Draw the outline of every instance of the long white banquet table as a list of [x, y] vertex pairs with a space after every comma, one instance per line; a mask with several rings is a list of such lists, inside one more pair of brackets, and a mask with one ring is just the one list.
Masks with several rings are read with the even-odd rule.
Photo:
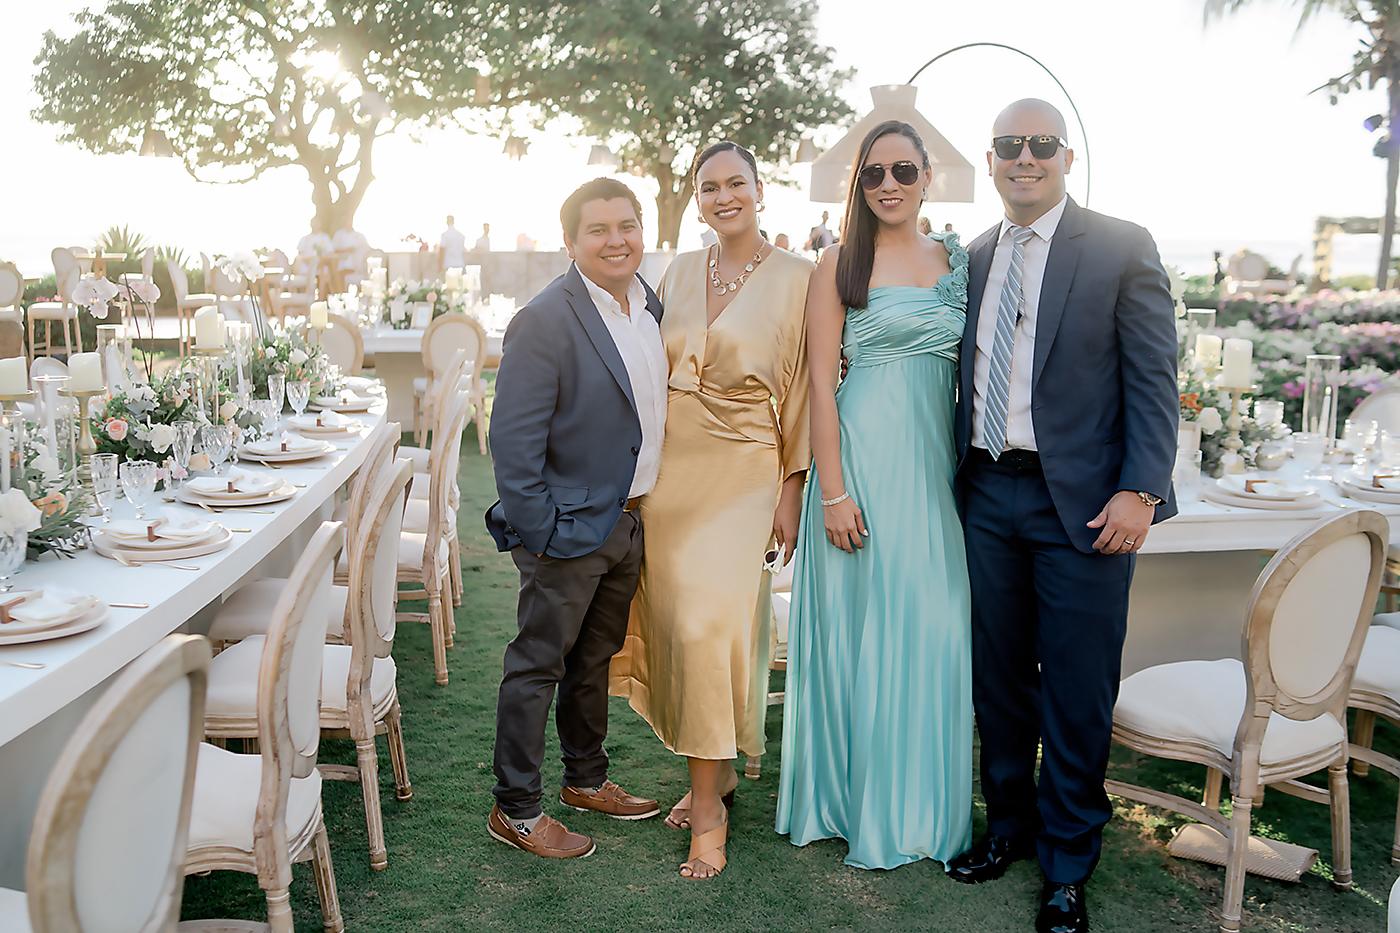
[[[374, 373], [384, 384], [388, 401], [387, 417], [400, 423], [407, 429], [411, 427], [413, 407], [413, 380], [425, 375], [421, 353], [425, 329], [395, 330], [384, 324], [374, 329], [363, 331], [364, 353], [374, 358]], [[500, 363], [504, 333], [491, 331], [487, 337], [486, 370], [495, 369]]]
[[1245, 617], [1254, 582], [1273, 553], [1321, 519], [1349, 510], [1372, 509], [1388, 517], [1391, 544], [1400, 544], [1400, 506], [1383, 505], [1347, 498], [1330, 485], [1322, 490], [1323, 507], [1310, 511], [1283, 511], [1221, 506], [1208, 501], [1183, 502], [1179, 515], [1152, 528], [1140, 554], [1130, 595], [1129, 625], [1123, 660], [1123, 676], [1153, 665], [1177, 660], [1241, 658]]
[[[29, 829], [45, 779], [67, 736], [114, 675], [166, 635], [179, 630], [207, 630], [207, 620], [194, 619], [246, 577], [287, 573], [295, 557], [296, 545], [332, 513], [336, 493], [366, 459], [368, 429], [349, 439], [334, 441], [338, 450], [309, 464], [289, 464], [275, 472], [299, 488], [291, 500], [255, 509], [226, 509], [217, 519], [228, 528], [239, 528], [227, 549], [179, 563], [200, 567], [198, 573], [159, 566], [127, 567], [87, 549], [71, 560], [49, 557], [27, 564], [14, 580], [17, 589], [55, 585], [96, 596], [107, 602], [147, 603], [143, 609], [110, 608], [108, 620], [89, 632], [44, 642], [0, 647], [0, 886], [24, 889], [23, 869]], [[385, 420], [382, 401], [369, 413], [351, 416], [369, 428]], [[200, 510], [193, 506], [166, 503], [159, 493], [154, 504], [168, 510]], [[43, 670], [24, 669], [5, 662], [43, 663]], [[255, 473], [273, 469], [244, 462], [239, 468]]]

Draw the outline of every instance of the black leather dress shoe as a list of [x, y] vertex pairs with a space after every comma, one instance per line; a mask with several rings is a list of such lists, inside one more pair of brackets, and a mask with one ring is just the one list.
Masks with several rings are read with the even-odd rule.
[[1089, 926], [1085, 901], [1084, 884], [1054, 884], [1046, 882], [1041, 894], [1041, 904], [1036, 922], [1036, 933], [1087, 933]]
[[953, 880], [968, 884], [977, 884], [1001, 878], [1013, 862], [1030, 857], [1034, 852], [1034, 845], [1031, 841], [1019, 840], [988, 833], [968, 850], [957, 856], [948, 863], [946, 872]]

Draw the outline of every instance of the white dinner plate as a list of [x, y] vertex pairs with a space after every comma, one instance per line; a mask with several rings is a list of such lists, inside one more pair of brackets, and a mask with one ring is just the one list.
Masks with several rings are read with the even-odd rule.
[[99, 530], [93, 536], [94, 540], [100, 537], [109, 548], [157, 552], [186, 547], [200, 546], [211, 542], [229, 533], [221, 525], [211, 522], [205, 532], [197, 536], [191, 537], [169, 538], [161, 537], [158, 532], [156, 541], [150, 541], [144, 538], [130, 538], [112, 534], [105, 530]]
[[115, 559], [116, 553], [131, 561], [176, 561], [204, 556], [221, 550], [227, 546], [232, 539], [232, 533], [222, 526], [218, 526], [220, 533], [207, 541], [196, 544], [184, 544], [158, 549], [136, 549], [117, 544], [104, 536], [93, 536], [93, 548], [102, 556]]
[[1203, 488], [1202, 496], [1205, 500], [1220, 505], [1265, 510], [1306, 511], [1319, 509], [1325, 504], [1316, 491], [1298, 499], [1288, 500], [1266, 499], [1246, 496], [1221, 489], [1217, 486], [1210, 485]]
[[367, 397], [348, 396], [338, 397], [319, 397], [314, 399], [310, 407], [314, 410], [320, 410], [349, 413], [367, 412], [373, 403], [379, 399]]
[[8, 626], [0, 627], [0, 646], [23, 644], [62, 638], [91, 630], [106, 620], [108, 616], [107, 606], [101, 603], [87, 614], [77, 619], [58, 626], [24, 632], [6, 632]]
[[[45, 630], [70, 624], [89, 614], [103, 602], [97, 597], [69, 591], [61, 587], [46, 588], [31, 601], [12, 607], [12, 621], [0, 625], [0, 631], [11, 635]], [[59, 614], [42, 620], [28, 620], [18, 617], [46, 597], [66, 606]], [[3, 594], [7, 598], [25, 595], [24, 590]]]
[[178, 501], [195, 506], [206, 505], [217, 508], [232, 508], [256, 506], [278, 503], [291, 498], [297, 493], [295, 487], [284, 482], [281, 487], [266, 495], [251, 499], [223, 500], [214, 500], [203, 497], [184, 488], [178, 490], [175, 497]]
[[1343, 484], [1343, 491], [1352, 498], [1387, 505], [1400, 505], [1400, 492], [1379, 489], [1369, 486], [1365, 486], [1348, 481]]
[[[1237, 475], [1224, 477], [1217, 481], [1217, 486], [1222, 493], [1258, 500], [1287, 501], [1295, 501], [1311, 495], [1315, 495], [1315, 491], [1307, 487], [1290, 485], [1286, 481], [1258, 476], [1247, 476]], [[1259, 484], [1268, 484], [1265, 488], [1250, 492], [1246, 492], [1246, 483], [1252, 481]]]
[[211, 503], [225, 503], [238, 502], [267, 495], [282, 485], [283, 481], [275, 476], [246, 473], [242, 473], [233, 480], [236, 488], [232, 493], [227, 490], [228, 476], [207, 478], [185, 484], [182, 488], [189, 491], [197, 497]]

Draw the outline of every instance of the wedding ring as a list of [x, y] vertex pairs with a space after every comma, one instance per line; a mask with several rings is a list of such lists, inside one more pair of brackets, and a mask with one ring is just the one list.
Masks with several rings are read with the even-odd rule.
[[1124, 543], [1132, 547], [1135, 543], [1135, 539], [1129, 538], [1125, 538]]

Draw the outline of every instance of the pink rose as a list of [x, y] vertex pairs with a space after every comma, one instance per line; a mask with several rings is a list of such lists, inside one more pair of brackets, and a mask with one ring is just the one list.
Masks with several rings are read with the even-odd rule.
[[436, 303], [438, 293], [431, 291], [426, 294], [425, 299], [427, 303], [432, 304]]
[[114, 441], [121, 442], [127, 434], [129, 426], [125, 420], [118, 418], [113, 418], [106, 422], [104, 429], [108, 436]]

